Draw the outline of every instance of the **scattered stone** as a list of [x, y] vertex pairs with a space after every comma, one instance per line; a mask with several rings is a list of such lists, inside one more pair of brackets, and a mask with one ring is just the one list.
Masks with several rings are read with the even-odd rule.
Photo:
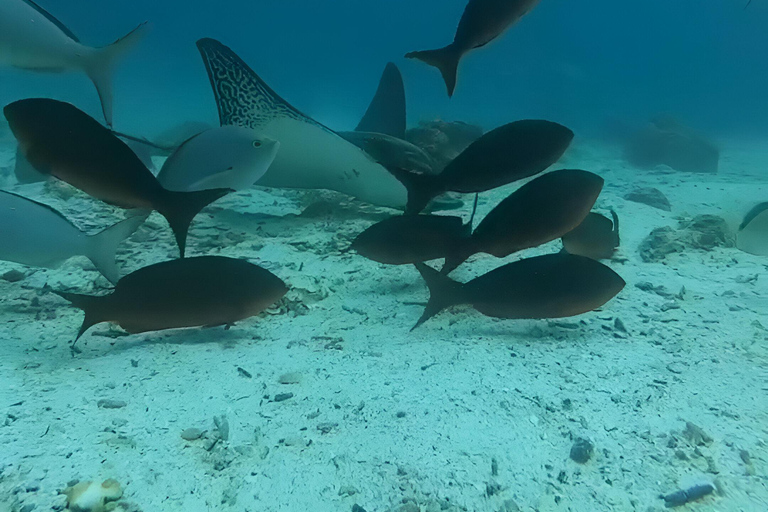
[[97, 407], [105, 409], [118, 409], [123, 408], [127, 406], [126, 402], [121, 400], [104, 399], [97, 401]]
[[492, 480], [486, 483], [486, 497], [491, 497], [499, 493], [503, 490], [502, 486], [497, 482]]
[[419, 506], [415, 503], [413, 501], [409, 501], [398, 508], [397, 507], [396, 512], [421, 512]]
[[491, 463], [491, 473], [493, 477], [498, 476], [498, 462], [496, 458], [492, 458]]
[[625, 333], [629, 333], [628, 332], [623, 322], [620, 318], [617, 317], [614, 322], [614, 328], [618, 331]]
[[238, 366], [237, 369], [239, 375], [246, 378], [252, 378], [252, 374], [246, 370], [241, 367]]
[[63, 493], [67, 498], [67, 508], [72, 511], [79, 512], [100, 512], [105, 510], [105, 504], [109, 502], [119, 500], [122, 496], [123, 492], [119, 483], [113, 479], [104, 480], [101, 484], [95, 482], [87, 481], [78, 483], [65, 489]]
[[520, 512], [520, 509], [516, 502], [512, 499], [507, 499], [509, 500], [504, 501], [498, 512]]
[[197, 428], [188, 428], [180, 433], [181, 438], [188, 441], [192, 441], [197, 440], [201, 438], [205, 432], [204, 430]]
[[338, 423], [330, 422], [324, 422], [326, 423], [321, 423], [317, 425], [317, 430], [321, 432], [323, 434], [327, 434], [331, 432], [332, 430], [338, 426]]
[[483, 135], [483, 131], [480, 127], [461, 122], [448, 122], [437, 120], [428, 122], [421, 122], [419, 126], [408, 130], [405, 136], [407, 141], [421, 149], [430, 156], [434, 164], [434, 172], [438, 173], [442, 171], [446, 165], [454, 159], [473, 142]]
[[351, 496], [357, 494], [357, 489], [352, 486], [342, 486], [339, 490], [338, 495], [341, 496], [348, 497], [346, 496]]
[[666, 508], [681, 506], [710, 494], [715, 491], [715, 487], [712, 483], [707, 483], [702, 485], [698, 485], [666, 495], [661, 495], [660, 498], [664, 499]]
[[671, 211], [671, 204], [665, 195], [658, 189], [651, 187], [644, 187], [642, 188], [637, 188], [624, 196], [626, 200], [647, 205], [664, 211]]
[[689, 442], [695, 446], [705, 446], [710, 444], [715, 440], [699, 427], [691, 422], [686, 422], [686, 427], [683, 432], [683, 434]]
[[570, 452], [570, 458], [576, 462], [582, 464], [587, 463], [592, 457], [594, 450], [594, 445], [588, 440], [584, 438], [577, 438], [572, 445]]
[[302, 379], [302, 375], [297, 372], [289, 372], [291, 373], [286, 373], [280, 376], [278, 380], [280, 384], [286, 384], [284, 385], [292, 384], [296, 384], [300, 383]]
[[352, 512], [367, 512], [365, 509], [357, 504], [354, 504], [352, 508]]
[[23, 280], [26, 276], [26, 274], [18, 270], [14, 269], [6, 272], [2, 275], [2, 279], [11, 283], [14, 283]]
[[286, 392], [288, 393], [279, 393], [275, 395], [273, 401], [276, 402], [280, 402], [288, 400], [294, 397], [294, 394], [290, 392]]
[[724, 219], [713, 215], [700, 215], [689, 221], [681, 221], [678, 229], [670, 227], [655, 228], [640, 245], [640, 254], [644, 262], [659, 262], [664, 260], [667, 255], [674, 253], [682, 253], [690, 249], [695, 249], [708, 251], [718, 247], [729, 248], [735, 247], [735, 237]]
[[407, 413], [403, 411], [399, 411], [396, 413], [396, 417], [399, 418], [403, 418], [405, 417]]
[[281, 440], [281, 443], [286, 446], [306, 446], [307, 442], [300, 436], [289, 436]]
[[229, 437], [230, 430], [228, 421], [225, 415], [219, 416], [214, 416], [214, 423], [218, 432], [219, 436], [222, 440], [227, 441]]

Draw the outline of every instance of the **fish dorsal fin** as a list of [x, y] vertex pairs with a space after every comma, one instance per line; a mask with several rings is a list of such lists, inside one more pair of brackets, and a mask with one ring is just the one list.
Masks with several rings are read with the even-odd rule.
[[275, 118], [287, 118], [317, 126], [330, 132], [331, 130], [299, 111], [282, 98], [265, 83], [246, 63], [229, 48], [214, 39], [204, 38], [196, 43], [205, 64], [218, 108], [221, 125], [235, 125], [258, 129], [264, 126]]
[[43, 16], [57, 27], [68, 37], [74, 41], [79, 43], [80, 42], [77, 36], [67, 27], [60, 21], [32, 0], [23, 0], [24, 2]]
[[365, 114], [357, 127], [355, 131], [383, 133], [401, 139], [405, 139], [406, 121], [406, 100], [402, 76], [396, 64], [389, 62], [383, 73], [376, 93]]

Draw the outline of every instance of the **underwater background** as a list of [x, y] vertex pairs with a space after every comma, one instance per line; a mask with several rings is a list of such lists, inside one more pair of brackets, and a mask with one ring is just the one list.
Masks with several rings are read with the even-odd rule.
[[[429, 293], [413, 266], [383, 266], [346, 251], [357, 234], [393, 213], [334, 192], [255, 187], [217, 201], [194, 220], [189, 237], [190, 255], [216, 254], [255, 261], [287, 282], [291, 290], [278, 305], [233, 327], [127, 335], [116, 327], [99, 325], [78, 342], [81, 354], [68, 350], [83, 316], [48, 289], [103, 294], [110, 286], [85, 258], [73, 258], [54, 270], [1, 262], [0, 297], [0, 512], [66, 510], [65, 488], [114, 478], [121, 486], [121, 499], [107, 506], [123, 512], [207, 511], [498, 512], [663, 511], [670, 502], [695, 512], [768, 511], [768, 221], [751, 233], [753, 252], [738, 243], [745, 214], [768, 197], [768, 1], [746, 0], [543, 0], [505, 35], [463, 57], [456, 94], [450, 100], [437, 70], [403, 55], [450, 43], [467, 0], [60, 1], [39, 1], [87, 45], [107, 45], [147, 19], [152, 30], [115, 66], [114, 129], [150, 138], [191, 119], [218, 125], [216, 102], [195, 41], [214, 37], [233, 50], [281, 96], [304, 113], [335, 130], [353, 130], [372, 99], [386, 62], [395, 62], [404, 76], [409, 129], [436, 120], [465, 122], [487, 130], [521, 119], [547, 119], [567, 126], [577, 134], [569, 150], [551, 169], [576, 168], [598, 173], [606, 182], [594, 211], [621, 219], [621, 245], [606, 263], [627, 282], [620, 295], [595, 312], [561, 320], [496, 320], [466, 308], [443, 314], [411, 333]], [[718, 149], [718, 172], [689, 172], [660, 161], [642, 165], [628, 157], [627, 144], [659, 116]], [[122, 218], [122, 213], [81, 193], [48, 184], [17, 185], [13, 177], [17, 145], [0, 118], [2, 188], [53, 206], [90, 234]], [[45, 74], [0, 67], [0, 105], [35, 96], [68, 101], [102, 122], [99, 98], [84, 73]], [[155, 213], [117, 252], [123, 274], [179, 256], [166, 222]], [[464, 283], [504, 262], [481, 254], [452, 275]], [[478, 221], [520, 185], [512, 184], [480, 195]], [[560, 240], [525, 251], [524, 257], [560, 252]], [[468, 194], [454, 214], [469, 220], [473, 202]]]
[[[212, 37], [231, 47], [289, 102], [334, 129], [351, 129], [366, 108], [385, 62], [395, 61], [404, 71], [411, 124], [421, 119], [459, 119], [490, 128], [518, 118], [554, 118], [579, 132], [603, 135], [619, 122], [633, 126], [660, 112], [676, 115], [694, 127], [723, 135], [754, 136], [768, 131], [768, 61], [760, 56], [768, 44], [768, 4], [754, 0], [745, 10], [746, 0], [698, 0], [627, 2], [588, 0], [575, 5], [565, 0], [544, 1], [512, 31], [491, 44], [492, 51], [478, 51], [462, 63], [465, 90], [450, 101], [442, 92], [434, 69], [401, 58], [408, 51], [450, 41], [465, 4], [462, 0], [430, 1], [258, 1], [187, 2], [138, 0], [130, 3], [86, 0], [48, 7], [86, 44], [105, 45], [146, 19], [153, 27], [139, 49], [128, 54], [117, 70], [115, 109], [118, 129], [126, 130], [192, 119], [217, 120], [208, 81], [193, 42], [202, 37]], [[24, 96], [47, 95], [73, 102], [95, 114], [99, 106], [84, 75], [75, 74], [54, 77], [1, 70], [3, 103]]]

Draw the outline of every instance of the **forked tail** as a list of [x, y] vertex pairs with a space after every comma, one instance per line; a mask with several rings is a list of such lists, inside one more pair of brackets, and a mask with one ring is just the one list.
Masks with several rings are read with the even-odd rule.
[[192, 192], [177, 192], [165, 190], [162, 204], [157, 206], [158, 212], [165, 217], [174, 233], [180, 252], [181, 259], [185, 256], [186, 239], [190, 224], [194, 218], [203, 208], [232, 191], [231, 189], [211, 189]]
[[147, 217], [145, 216], [135, 216], [117, 223], [97, 234], [88, 238], [88, 251], [86, 255], [93, 263], [96, 267], [112, 284], [116, 284], [120, 277], [118, 268], [115, 261], [116, 253], [119, 245], [130, 236], [143, 224]]
[[411, 330], [412, 331], [431, 318], [446, 308], [466, 302], [463, 285], [441, 274], [436, 270], [423, 263], [414, 263], [417, 269], [425, 280], [430, 292], [430, 298], [421, 317]]
[[75, 339], [72, 344], [72, 347], [89, 328], [99, 323], [109, 321], [106, 307], [106, 302], [109, 296], [91, 296], [51, 290], [56, 294], [68, 301], [74, 306], [84, 311], [85, 315], [83, 322]]
[[106, 123], [110, 128], [112, 125], [112, 101], [113, 97], [112, 82], [112, 72], [117, 60], [137, 44], [146, 32], [146, 21], [126, 35], [113, 43], [105, 47], [94, 49], [92, 54], [83, 64], [84, 70], [95, 86], [99, 95]]
[[448, 97], [452, 97], [456, 86], [458, 67], [461, 55], [452, 44], [443, 48], [432, 50], [410, 52], [404, 56], [407, 58], [417, 59], [437, 68], [441, 73], [447, 88]]

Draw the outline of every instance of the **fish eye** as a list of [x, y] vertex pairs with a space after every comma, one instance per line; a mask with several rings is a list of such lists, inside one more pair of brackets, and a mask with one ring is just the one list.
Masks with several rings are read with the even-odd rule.
[[262, 143], [260, 141], [256, 140], [257, 141], [253, 141], [253, 146], [254, 148], [258, 148], [261, 147]]

